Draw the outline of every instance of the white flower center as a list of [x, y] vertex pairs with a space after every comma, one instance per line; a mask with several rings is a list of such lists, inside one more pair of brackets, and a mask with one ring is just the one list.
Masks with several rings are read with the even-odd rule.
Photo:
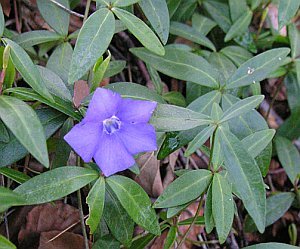
[[103, 123], [103, 132], [104, 130], [107, 134], [111, 134], [119, 130], [121, 126], [121, 122], [119, 118], [115, 116], [111, 116], [113, 117], [104, 120]]

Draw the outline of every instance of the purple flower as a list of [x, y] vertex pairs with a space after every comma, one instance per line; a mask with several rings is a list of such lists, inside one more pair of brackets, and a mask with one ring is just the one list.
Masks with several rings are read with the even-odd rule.
[[93, 157], [105, 176], [109, 176], [117, 172], [125, 170], [134, 165], [135, 161], [132, 155], [142, 152], [152, 151], [157, 149], [155, 129], [148, 122], [157, 104], [156, 102], [127, 99], [122, 99], [120, 95], [107, 89], [97, 88], [91, 100], [85, 117], [79, 124], [75, 125], [72, 129], [64, 138], [68, 144], [72, 147], [77, 154], [81, 156], [84, 162], [90, 162]]

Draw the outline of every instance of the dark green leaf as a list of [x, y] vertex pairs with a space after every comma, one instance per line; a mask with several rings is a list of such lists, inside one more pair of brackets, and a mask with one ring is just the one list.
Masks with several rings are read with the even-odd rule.
[[202, 169], [198, 170], [194, 170], [186, 173], [178, 178], [168, 186], [156, 201], [154, 205], [155, 208], [162, 208], [178, 206], [186, 203], [197, 198], [206, 190], [212, 179], [212, 175], [210, 171]]
[[2, 167], [4, 168], [0, 168], [0, 174], [1, 174], [11, 179], [20, 184], [24, 183], [25, 182], [31, 178], [27, 175], [16, 170], [10, 168]]
[[24, 102], [12, 97], [2, 95], [0, 98], [0, 117], [5, 124], [11, 131], [25, 148], [40, 162], [46, 167], [49, 167], [49, 162], [47, 148], [46, 143], [46, 139], [43, 128], [36, 114], [33, 109], [26, 104]]
[[38, 204], [53, 201], [68, 195], [79, 189], [83, 187], [94, 180], [99, 176], [98, 172], [90, 169], [72, 166], [65, 166], [41, 174], [32, 178], [21, 185], [14, 190], [17, 193], [21, 194], [25, 199], [27, 205]]
[[133, 242], [130, 248], [128, 249], [142, 249], [146, 248], [146, 247], [156, 236], [152, 234], [149, 233], [142, 237], [137, 239], [138, 240], [133, 241]]
[[165, 56], [158, 56], [154, 54], [149, 52], [143, 48], [134, 48], [129, 50], [135, 55], [144, 61], [152, 66], [157, 70], [169, 76], [179, 79], [189, 81], [200, 84], [205, 86], [217, 88], [219, 84], [217, 78], [218, 80], [218, 74], [216, 70], [205, 60], [201, 57], [197, 55], [179, 49], [169, 48], [165, 48]]
[[160, 230], [155, 211], [151, 207], [151, 202], [148, 196], [142, 188], [135, 182], [127, 177], [115, 175], [110, 177], [106, 180], [108, 184], [112, 189], [118, 198], [120, 202], [124, 208], [135, 222], [150, 232], [154, 234], [159, 235], [160, 234]]
[[228, 171], [230, 178], [232, 182], [235, 186], [238, 192], [238, 195], [241, 197], [246, 209], [250, 215], [255, 221], [259, 231], [263, 232], [265, 228], [265, 217], [266, 207], [265, 190], [263, 181], [261, 173], [258, 166], [255, 161], [244, 148], [240, 140], [234, 135], [230, 132], [222, 128], [218, 130], [221, 139], [222, 151], [224, 156], [225, 166]]
[[177, 10], [181, 2], [181, 0], [167, 0], [167, 2], [169, 13], [169, 18], [171, 19], [174, 14]]
[[7, 129], [3, 122], [2, 122], [0, 118], [0, 142], [7, 143], [9, 142], [10, 138], [9, 139], [9, 134]]
[[[26, 202], [24, 198], [20, 194], [16, 193], [11, 190], [7, 188], [3, 187], [0, 186], [0, 213], [2, 213], [8, 209], [9, 207], [14, 206], [24, 205]], [[2, 247], [0, 246], [0, 248], [4, 248]], [[1, 246], [1, 241], [0, 244]]]
[[300, 136], [300, 107], [296, 109], [291, 113], [291, 114], [280, 127], [277, 132], [278, 134], [278, 135], [286, 137], [291, 140], [296, 139]]
[[108, 78], [120, 73], [121, 72], [123, 71], [126, 66], [126, 61], [122, 60], [116, 60], [114, 61], [110, 61], [110, 62], [106, 71], [105, 70], [104, 78]]
[[175, 242], [177, 234], [177, 227], [175, 226], [171, 226], [168, 232], [165, 243], [164, 244], [164, 249], [171, 249], [173, 245]]
[[236, 66], [240, 66], [245, 62], [253, 57], [251, 53], [247, 50], [241, 47], [237, 46], [228, 46], [224, 48], [223, 48], [220, 52], [229, 58]]
[[[193, 221], [194, 217], [190, 218], [189, 218], [178, 222], [179, 227], [180, 226], [187, 225], [191, 225]], [[194, 224], [197, 225], [203, 225], [205, 224], [204, 217], [202, 216], [198, 216], [196, 219]]]
[[105, 51], [110, 43], [114, 33], [115, 25], [115, 20], [113, 15], [111, 11], [106, 8], [101, 8], [92, 14], [84, 23], [81, 29], [77, 39], [72, 58], [68, 79], [68, 83], [72, 84], [79, 79], [95, 64], [98, 59]]
[[160, 38], [163, 44], [166, 44], [168, 40], [169, 30], [170, 23], [169, 22], [168, 6], [165, 0], [140, 0], [139, 4], [142, 10], [149, 21], [153, 28]]
[[292, 113], [296, 110], [300, 108], [299, 95], [300, 97], [300, 83], [298, 80], [297, 75], [293, 72], [289, 72], [284, 79], [284, 85], [286, 86], [288, 101], [289, 106], [292, 112]]
[[104, 249], [102, 248], [109, 249], [119, 249], [120, 247], [120, 242], [115, 239], [114, 238], [113, 236], [109, 235], [105, 235], [94, 243], [92, 249]]
[[212, 231], [215, 226], [214, 217], [213, 218], [213, 213], [212, 208], [213, 210], [212, 201], [212, 184], [211, 184], [208, 189], [205, 204], [204, 215], [205, 225], [205, 229], [208, 234], [212, 232]]
[[282, 1], [283, 0], [279, 1], [278, 14], [278, 22], [279, 30], [285, 25], [287, 25], [292, 18], [296, 13], [298, 9], [300, 4], [300, 0], [286, 0]]

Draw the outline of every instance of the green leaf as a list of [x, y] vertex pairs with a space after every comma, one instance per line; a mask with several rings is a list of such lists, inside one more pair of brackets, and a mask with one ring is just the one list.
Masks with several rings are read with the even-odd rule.
[[228, 46], [220, 50], [220, 54], [221, 53], [228, 57], [236, 66], [240, 66], [245, 62], [253, 57], [251, 53], [247, 50], [241, 47], [237, 46]]
[[279, 30], [289, 23], [289, 22], [296, 13], [298, 9], [300, 4], [300, 0], [283, 0], [285, 1], [280, 0], [279, 2], [278, 11], [278, 22]]
[[7, 143], [8, 143], [10, 139], [8, 131], [6, 127], [2, 121], [1, 120], [0, 118], [0, 142]]
[[290, 42], [291, 50], [291, 54], [292, 58], [296, 58], [299, 54], [300, 56], [300, 44], [299, 46], [300, 40], [300, 33], [295, 24], [293, 23], [288, 26], [288, 33]]
[[14, 36], [14, 41], [19, 45], [24, 48], [30, 47], [36, 45], [43, 43], [54, 41], [64, 40], [63, 39], [64, 37], [54, 32], [49, 31], [45, 30], [34, 30], [36, 31], [31, 31], [20, 34], [15, 37]]
[[[273, 195], [268, 198], [267, 197], [266, 214], [266, 227], [272, 224], [282, 217], [288, 210], [292, 204], [295, 199], [295, 194], [290, 192], [285, 192], [281, 193], [278, 193]], [[253, 221], [250, 217], [246, 217], [245, 222], [245, 231], [248, 232], [255, 232], [257, 229]]]
[[222, 117], [220, 121], [220, 123], [225, 122], [233, 118], [237, 117], [250, 111], [256, 107], [263, 101], [264, 97], [263, 95], [255, 95], [257, 96], [252, 96], [239, 101], [234, 104], [224, 112]]
[[45, 85], [50, 93], [66, 101], [73, 102], [73, 100], [71, 94], [69, 90], [66, 86], [65, 84], [60, 77], [49, 69], [41, 66], [37, 66], [40, 73], [41, 77], [44, 82]]
[[153, 32], [143, 21], [132, 14], [122, 9], [117, 8], [113, 8], [112, 10], [117, 17], [121, 20], [132, 34], [148, 49], [154, 53], [158, 55], [164, 55], [165, 51], [164, 48], [161, 43], [157, 37]]
[[[0, 186], [0, 213], [2, 213], [12, 206], [20, 206], [25, 204], [26, 202], [24, 198], [20, 194], [16, 193], [11, 190], [7, 188], [3, 187]], [[1, 241], [0, 244], [1, 246]]]
[[174, 14], [177, 10], [180, 4], [181, 4], [181, 0], [167, 0], [167, 2], [169, 13], [169, 18], [171, 19]]
[[254, 10], [255, 9], [261, 4], [262, 0], [247, 0], [248, 4], [252, 5], [251, 6], [251, 9]]
[[192, 27], [205, 36], [217, 25], [215, 22], [205, 16], [201, 15], [197, 13], [194, 13], [192, 17]]
[[208, 189], [205, 204], [204, 215], [205, 225], [205, 229], [208, 234], [210, 234], [215, 226], [214, 217], [213, 217], [212, 194], [212, 184], [211, 184]]
[[168, 232], [165, 243], [164, 244], [164, 249], [171, 249], [173, 245], [175, 242], [177, 234], [177, 226], [171, 226]]
[[169, 27], [170, 25], [168, 7], [166, 1], [167, 0], [142, 0], [138, 3], [144, 13], [146, 17], [149, 21], [151, 25], [159, 37], [163, 44], [166, 44], [168, 40], [169, 32]]
[[160, 94], [162, 93], [164, 85], [162, 81], [161, 80], [159, 73], [149, 64], [147, 64], [147, 69], [149, 73], [151, 80], [151, 81], [153, 84], [157, 93]]
[[144, 86], [135, 83], [127, 82], [121, 82], [117, 83], [110, 84], [105, 88], [107, 88], [116, 92], [122, 95], [123, 98], [131, 98], [135, 99], [146, 100], [155, 101], [159, 103], [166, 103], [163, 98], [154, 91]]
[[138, 2], [141, 0], [99, 0], [101, 1], [108, 6], [127, 7], [125, 6], [133, 5], [133, 4]]
[[123, 71], [126, 66], [126, 61], [122, 60], [117, 60], [113, 61], [110, 61], [109, 65], [108, 66], [107, 70], [106, 70], [104, 75], [103, 78], [108, 78], [118, 74]]
[[277, 153], [278, 155], [279, 160], [282, 166], [285, 170], [292, 184], [293, 184], [297, 177], [297, 176], [300, 172], [300, 163], [299, 165], [300, 159], [300, 155], [297, 149], [292, 143], [291, 141], [286, 138], [279, 136], [277, 136], [275, 140]]
[[92, 92], [96, 90], [96, 88], [100, 86], [100, 84], [104, 77], [104, 75], [109, 65], [110, 59], [111, 59], [111, 55], [109, 51], [109, 54], [105, 60], [103, 62], [102, 60], [96, 63], [93, 69], [93, 73], [94, 73], [92, 81], [92, 86], [91, 84], [90, 92]]
[[0, 98], [0, 117], [5, 124], [12, 132], [17, 138], [20, 142], [36, 159], [46, 167], [49, 167], [49, 161], [46, 143], [46, 140], [43, 128], [36, 114], [31, 107], [30, 107], [22, 101], [12, 97], [2, 95]]
[[20, 172], [20, 171], [9, 168], [3, 167], [4, 168], [0, 168], [0, 174], [1, 174], [11, 179], [20, 184], [24, 183], [25, 182], [30, 179], [32, 179], [27, 175], [25, 174]]
[[[193, 221], [194, 217], [191, 218], [190, 218], [183, 220], [179, 221], [178, 224], [180, 226], [187, 225], [191, 225]], [[196, 219], [194, 224], [197, 225], [203, 225], [205, 224], [204, 219], [204, 217], [202, 216], [198, 216]]]
[[79, 113], [75, 112], [75, 110], [71, 102], [67, 101], [65, 101], [59, 97], [53, 96], [55, 102], [51, 102], [48, 100], [42, 97], [36, 93], [31, 89], [19, 87], [15, 87], [13, 88], [7, 89], [6, 92], [12, 93], [12, 95], [25, 100], [36, 100], [49, 106], [73, 118], [78, 121], [82, 119], [81, 115]]
[[148, 231], [156, 235], [160, 235], [160, 230], [155, 211], [151, 207], [151, 202], [148, 196], [142, 188], [135, 182], [127, 177], [115, 175], [108, 178], [106, 180], [108, 184], [112, 189], [118, 198], [121, 204], [131, 217], [136, 223], [144, 228]]
[[163, 104], [159, 104], [153, 114], [149, 122], [155, 127], [156, 131], [174, 131], [187, 130], [202, 125], [206, 125], [212, 123], [208, 116], [195, 112], [185, 108], [172, 105]]
[[258, 156], [267, 146], [272, 140], [275, 134], [275, 130], [273, 129], [266, 129], [268, 130], [264, 130], [256, 132], [246, 137], [241, 141], [243, 144], [245, 149], [247, 149], [249, 154], [254, 158]]
[[178, 206], [184, 204], [197, 198], [206, 190], [210, 183], [212, 178], [212, 175], [210, 171], [202, 169], [197, 170], [193, 170], [189, 172], [182, 175], [169, 185], [159, 197], [154, 204], [154, 208], [164, 208]]
[[17, 247], [7, 239], [3, 236], [1, 234], [0, 236], [0, 248], [7, 249], [17, 249]]
[[4, 38], [3, 41], [8, 44], [11, 48], [10, 55], [13, 63], [24, 79], [34, 90], [42, 96], [51, 101], [54, 101], [51, 95], [44, 84], [43, 83], [39, 72], [35, 65], [33, 63], [28, 55], [19, 45], [12, 41], [8, 39]]
[[209, 126], [205, 128], [189, 143], [187, 150], [185, 151], [184, 156], [188, 157], [189, 156], [202, 146], [213, 133], [216, 127], [214, 126]]
[[240, 140], [234, 135], [230, 132], [220, 127], [217, 131], [221, 138], [220, 140], [225, 163], [225, 167], [228, 171], [231, 180], [238, 192], [238, 194], [241, 198], [247, 210], [250, 215], [254, 220], [260, 232], [263, 232], [265, 228], [265, 219], [266, 205], [265, 190], [263, 181], [261, 173], [258, 166], [255, 161], [244, 148]]
[[[69, 13], [50, 1], [46, 0], [37, 0], [37, 5], [40, 12], [42, 16], [49, 25], [57, 32], [62, 35], [67, 35], [68, 33], [69, 21], [70, 17]], [[58, 3], [62, 5], [68, 9], [70, 9], [69, 1], [67, 0], [56, 0]]]
[[284, 84], [286, 88], [287, 92], [288, 103], [292, 113], [295, 111], [300, 108], [299, 96], [300, 94], [300, 83], [297, 76], [294, 72], [291, 71], [287, 73], [287, 74], [284, 78]]
[[173, 91], [169, 91], [171, 92], [168, 92], [162, 95], [162, 96], [168, 103], [178, 106], [182, 107], [186, 107], [186, 101], [184, 97], [181, 92]]
[[171, 218], [185, 210], [191, 203], [189, 201], [188, 203], [181, 205], [173, 207], [168, 208], [167, 211], [167, 217], [168, 219]]
[[51, 70], [55, 73], [66, 83], [68, 82], [68, 77], [73, 51], [73, 49], [70, 43], [66, 42], [56, 47], [52, 54], [50, 56], [47, 62], [46, 67]]
[[231, 229], [234, 215], [234, 204], [230, 186], [227, 180], [221, 175], [217, 173], [214, 175], [212, 183], [212, 212], [218, 235], [219, 240], [222, 245], [225, 241]]
[[[15, 79], [16, 72], [15, 67], [12, 62], [11, 58], [9, 58], [5, 76], [3, 83], [3, 89], [9, 88], [12, 87], [13, 83]], [[0, 49], [0, 63], [1, 69], [3, 66], [3, 57], [4, 47], [1, 46]]]
[[219, 84], [217, 78], [218, 80], [218, 73], [206, 60], [199, 56], [186, 51], [174, 48], [168, 48], [168, 46], [165, 50], [165, 56], [158, 56], [154, 54], [149, 52], [143, 48], [135, 48], [129, 49], [133, 54], [152, 66], [157, 70], [162, 73], [175, 78], [200, 84], [201, 85], [210, 87], [217, 88]]
[[31, 205], [44, 203], [53, 201], [68, 195], [83, 187], [94, 180], [99, 176], [97, 171], [85, 168], [78, 167], [74, 166], [66, 166], [62, 167], [48, 171], [32, 178], [21, 185], [14, 190], [17, 193], [22, 195], [25, 199], [27, 205]]
[[143, 249], [147, 247], [147, 246], [156, 236], [152, 234], [149, 233], [147, 234], [146, 235], [141, 237], [136, 240], [134, 240], [130, 248], [128, 249]]
[[103, 216], [105, 220], [105, 221], [114, 237], [127, 247], [129, 247], [132, 241], [133, 232], [134, 228], [134, 223], [133, 221], [124, 209], [113, 192], [108, 185], [106, 185], [105, 198], [105, 203], [103, 212]]
[[95, 64], [98, 59], [105, 51], [109, 45], [112, 39], [114, 33], [115, 25], [115, 20], [113, 15], [111, 11], [106, 8], [101, 8], [92, 14], [84, 23], [81, 29], [77, 39], [73, 54], [69, 73], [68, 78], [68, 83], [72, 84], [79, 79]]
[[227, 42], [234, 38], [239, 36], [243, 34], [247, 31], [248, 27], [251, 22], [252, 16], [253, 15], [252, 11], [248, 9], [248, 10], [234, 22], [229, 30], [226, 35], [224, 39], [225, 42]]
[[2, 37], [5, 26], [5, 20], [4, 18], [2, 6], [0, 4], [0, 37]]
[[260, 81], [266, 78], [268, 75], [270, 73], [280, 66], [281, 61], [283, 61], [289, 53], [291, 49], [285, 48], [278, 48], [276, 49], [272, 49], [258, 55], [247, 61], [239, 67], [235, 73], [229, 78], [227, 82], [226, 89], [230, 89], [248, 85], [252, 84], [254, 82]]
[[170, 27], [170, 33], [174, 35], [182, 37], [186, 39], [194, 42], [200, 45], [202, 45], [209, 48], [214, 51], [216, 51], [216, 49], [213, 43], [201, 33], [199, 32], [194, 28], [190, 26], [179, 22], [176, 22], [172, 21]]
[[270, 242], [272, 243], [261, 243], [259, 244], [246, 247], [242, 248], [245, 249], [298, 249], [299, 247], [294, 246], [286, 244], [280, 243]]
[[291, 140], [297, 139], [300, 135], [300, 107], [299, 107], [297, 108], [296, 108], [280, 127], [277, 132], [278, 134], [278, 135], [286, 137]]
[[120, 247], [120, 242], [115, 239], [112, 235], [108, 234], [109, 235], [106, 235], [97, 240], [93, 245], [92, 249], [103, 249], [101, 248], [110, 249], [119, 249]]
[[103, 177], [100, 177], [95, 183], [89, 193], [87, 197], [86, 202], [88, 204], [89, 208], [89, 216], [87, 220], [86, 219], [86, 224], [89, 225], [90, 229], [90, 233], [92, 233], [92, 234], [96, 231], [97, 227], [100, 222], [100, 218], [101, 218], [104, 206], [105, 196], [105, 181]]
[[234, 22], [241, 16], [246, 12], [248, 11], [247, 3], [246, 0], [229, 0], [228, 3], [229, 3], [231, 19]]

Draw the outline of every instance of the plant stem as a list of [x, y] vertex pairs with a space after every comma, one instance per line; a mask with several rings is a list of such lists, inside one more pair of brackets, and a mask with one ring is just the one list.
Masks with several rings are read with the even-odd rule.
[[212, 141], [210, 153], [209, 163], [208, 166], [211, 170], [212, 171], [214, 171], [212, 163], [214, 149], [215, 139], [216, 132], [218, 128], [219, 127], [216, 127], [213, 133], [212, 137]]
[[201, 196], [197, 210], [191, 224], [190, 225], [188, 229], [179, 243], [177, 249], [180, 249], [182, 246], [185, 240], [189, 234], [191, 230], [191, 229], [195, 223], [197, 218], [198, 217], [203, 204], [204, 199], [204, 195], [205, 191]]
[[84, 15], [80, 14], [69, 9], [65, 7], [65, 6], [54, 0], [48, 0], [50, 1], [62, 9], [68, 13], [81, 18], [84, 18]]
[[84, 15], [83, 22], [84, 23], [88, 17], [90, 7], [91, 1], [92, 0], [87, 0], [85, 11]]
[[89, 244], [86, 231], [85, 223], [84, 218], [85, 218], [83, 213], [82, 202], [81, 194], [80, 189], [78, 191], [77, 189], [78, 205], [79, 209], [80, 217], [81, 226], [84, 239], [85, 247], [85, 249], [89, 249]]

